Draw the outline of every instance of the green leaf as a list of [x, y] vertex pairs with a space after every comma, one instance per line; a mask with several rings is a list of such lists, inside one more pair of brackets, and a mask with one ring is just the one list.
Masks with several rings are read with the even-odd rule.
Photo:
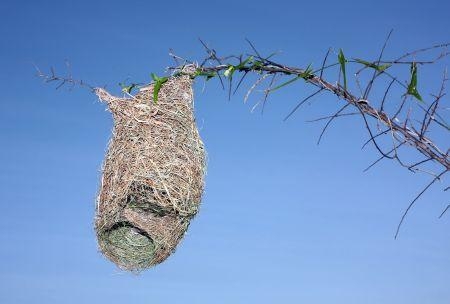
[[119, 85], [122, 89], [122, 92], [130, 94], [133, 89], [138, 85], [133, 83], [127, 86], [125, 83], [119, 83]]
[[156, 82], [153, 89], [153, 100], [155, 104], [157, 103], [158, 99], [158, 94], [162, 85], [162, 83], [160, 82]]
[[132, 90], [135, 86], [134, 84], [131, 85], [123, 88], [122, 91], [126, 92], [126, 93], [130, 94]]
[[249, 56], [248, 58], [239, 64], [240, 65], [235, 66], [235, 69], [239, 70], [245, 67], [247, 65], [245, 64], [252, 63], [254, 59], [254, 57], [253, 56]]
[[387, 69], [393, 65], [391, 64], [385, 64], [383, 65], [378, 65], [377, 68], [378, 71], [381, 72], [385, 71]]
[[304, 79], [305, 80], [309, 79], [313, 74], [312, 64], [309, 64], [307, 68], [304, 71], [293, 78], [269, 90], [272, 92], [279, 89], [296, 81], [300, 79]]
[[386, 70], [387, 69], [392, 66], [391, 64], [377, 65], [373, 63], [357, 58], [356, 57], [355, 61], [366, 66], [367, 67], [372, 68], [378, 71], [378, 72], [382, 72]]
[[151, 77], [154, 81], [155, 82], [153, 90], [153, 100], [155, 104], [157, 103], [158, 99], [158, 94], [160, 90], [162, 85], [166, 82], [167, 82], [169, 78], [167, 77], [158, 77], [156, 74], [152, 73], [151, 72]]
[[422, 102], [423, 102], [423, 100], [417, 89], [417, 67], [416, 63], [413, 63], [412, 62], [410, 72], [411, 70], [411, 77], [410, 82], [407, 89], [407, 93], [406, 94], [414, 96], [417, 99]]
[[257, 60], [255, 61], [254, 61], [250, 68], [253, 71], [257, 71], [255, 72], [261, 73], [261, 68], [263, 67], [263, 63], [261, 61]]
[[302, 79], [307, 80], [313, 76], [313, 70], [311, 62], [303, 73], [299, 74], [299, 77], [304, 78]]
[[159, 78], [155, 73], [151, 73], [151, 78], [156, 82], [157, 82]]
[[236, 67], [232, 65], [230, 65], [224, 73], [224, 76], [231, 79], [235, 70], [236, 70]]
[[216, 72], [211, 72], [210, 74], [206, 75], [206, 81], [207, 81], [215, 77], [217, 74]]
[[297, 76], [293, 78], [275, 87], [269, 90], [272, 92], [279, 89], [296, 81], [301, 78], [303, 77]]
[[347, 61], [345, 57], [342, 49], [340, 49], [338, 56], [338, 62], [339, 60], [341, 70], [344, 78], [344, 89], [347, 90], [347, 85], [346, 72], [345, 65]]
[[272, 53], [267, 57], [263, 59], [267, 60], [274, 56], [278, 54], [278, 52], [274, 52]]
[[197, 69], [194, 75], [194, 78], [198, 76], [206, 77], [206, 79], [207, 81], [216, 76], [217, 74], [217, 73], [213, 71], [209, 72], [202, 71], [201, 69]]

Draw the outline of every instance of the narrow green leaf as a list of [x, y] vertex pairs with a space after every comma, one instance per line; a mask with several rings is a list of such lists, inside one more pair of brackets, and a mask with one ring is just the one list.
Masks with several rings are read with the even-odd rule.
[[216, 72], [213, 72], [208, 75], [206, 75], [206, 81], [207, 81], [215, 77], [217, 74]]
[[275, 87], [269, 90], [272, 92], [279, 89], [296, 81], [301, 78], [303, 77], [297, 76], [293, 78]]
[[249, 56], [248, 58], [235, 67], [238, 71], [239, 70], [245, 67], [247, 63], [252, 63], [254, 59], [254, 57], [253, 56]]
[[205, 77], [206, 77], [206, 80], [209, 80], [217, 75], [217, 73], [213, 71], [209, 72], [202, 71], [201, 69], [197, 69], [193, 76], [194, 78], [198, 76]]
[[413, 96], [420, 101], [423, 102], [423, 100], [417, 89], [417, 67], [416, 63], [412, 63], [411, 66], [410, 70], [411, 72], [411, 77], [410, 82], [407, 89], [407, 94]]
[[362, 64], [368, 67], [375, 68], [376, 68], [376, 65], [370, 62], [357, 58], [353, 59], [357, 62]]
[[236, 68], [235, 66], [231, 65], [230, 65], [224, 73], [224, 76], [231, 79]]
[[158, 94], [160, 90], [162, 84], [160, 83], [162, 82], [156, 82], [153, 89], [153, 100], [155, 104], [157, 103], [158, 99]]
[[274, 52], [272, 53], [267, 57], [264, 59], [267, 60], [274, 56], [278, 54], [278, 52]]
[[293, 78], [269, 90], [272, 92], [279, 89], [296, 81], [300, 79], [308, 80], [313, 74], [312, 64], [309, 64], [307, 68], [305, 69], [303, 73], [301, 73]]
[[367, 67], [372, 68], [378, 71], [378, 72], [382, 72], [391, 67], [391, 64], [377, 65], [373, 63], [357, 58], [356, 57], [355, 61], [366, 66]]
[[253, 71], [255, 71], [259, 73], [263, 72], [261, 70], [262, 66], [263, 68], [263, 63], [261, 61], [257, 60], [253, 62], [250, 68]]
[[120, 88], [121, 86], [122, 92], [130, 94], [133, 89], [138, 85], [133, 83], [127, 86], [125, 83], [119, 83]]
[[379, 65], [377, 69], [378, 71], [382, 72], [386, 70], [387, 69], [393, 65], [391, 64], [385, 64], [383, 65]]
[[255, 67], [259, 68], [263, 66], [262, 62], [258, 60], [253, 63], [253, 67]]
[[157, 82], [159, 78], [155, 73], [151, 73], [151, 77], [153, 81], [154, 80], [156, 82]]
[[347, 61], [345, 57], [342, 49], [340, 49], [338, 56], [338, 62], [339, 60], [341, 70], [343, 75], [344, 81], [344, 89], [347, 90], [347, 84], [346, 73], [346, 69], [345, 65]]
[[416, 89], [414, 92], [411, 93], [409, 93], [421, 102], [424, 102], [421, 96]]
[[303, 78], [304, 80], [308, 80], [312, 75], [313, 77], [313, 71], [312, 64], [310, 63], [304, 72], [299, 75], [299, 77]]
[[133, 84], [129, 86], [124, 88], [126, 92], [126, 93], [130, 94], [133, 89], [135, 86], [135, 84]]
[[155, 104], [157, 103], [158, 99], [158, 94], [161, 88], [162, 84], [163, 84], [168, 81], [169, 78], [167, 77], [158, 77], [156, 74], [152, 73], [151, 72], [151, 76], [152, 78], [155, 82], [153, 90], [153, 100]]

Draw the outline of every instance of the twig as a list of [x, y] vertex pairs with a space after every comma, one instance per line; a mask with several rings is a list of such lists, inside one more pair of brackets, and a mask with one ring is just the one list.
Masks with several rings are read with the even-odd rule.
[[438, 180], [440, 179], [440, 177], [444, 175], [447, 171], [444, 171], [437, 176], [417, 195], [409, 205], [403, 214], [399, 223], [397, 227], [396, 232], [394, 238], [395, 239], [398, 237], [400, 229], [408, 213], [415, 203], [426, 191], [430, 187]]

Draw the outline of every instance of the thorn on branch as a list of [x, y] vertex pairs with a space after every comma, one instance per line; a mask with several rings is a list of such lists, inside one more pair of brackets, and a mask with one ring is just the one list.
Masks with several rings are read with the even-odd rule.
[[431, 186], [444, 175], [447, 171], [444, 171], [441, 173], [432, 180], [413, 200], [409, 205], [403, 214], [399, 223], [397, 227], [394, 239], [397, 239], [398, 235], [399, 235], [400, 229], [407, 215], [415, 203]]

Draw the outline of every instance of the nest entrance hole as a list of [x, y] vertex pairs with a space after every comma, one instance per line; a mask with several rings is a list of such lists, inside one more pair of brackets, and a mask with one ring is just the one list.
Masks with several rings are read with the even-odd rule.
[[150, 262], [153, 260], [156, 246], [152, 238], [146, 232], [139, 228], [128, 222], [119, 222], [114, 225], [103, 233], [103, 242], [107, 244], [108, 250], [108, 254], [110, 255], [120, 262], [121, 265], [125, 265], [130, 269], [139, 269], [151, 266]]

